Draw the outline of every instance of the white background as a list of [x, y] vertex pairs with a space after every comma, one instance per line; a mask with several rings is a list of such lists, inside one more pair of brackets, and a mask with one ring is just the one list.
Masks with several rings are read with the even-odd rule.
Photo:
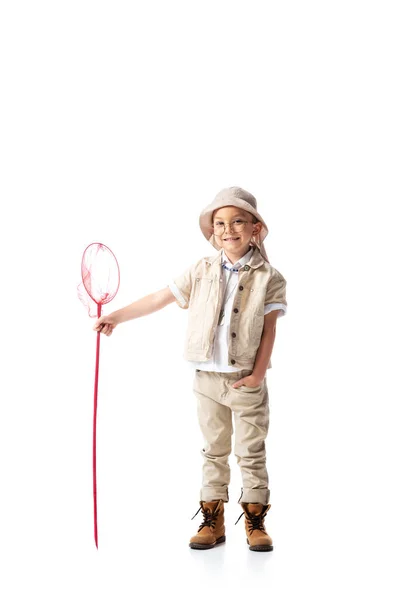
[[[398, 221], [394, 213], [399, 203], [399, 18], [397, 2], [233, 2], [93, 2], [3, 2], [0, 17], [2, 357], [0, 433], [1, 464], [0, 494], [1, 597], [54, 599], [145, 598], [164, 595], [186, 598], [350, 598], [398, 598], [399, 530], [399, 278]], [[215, 252], [198, 227], [199, 214], [221, 188], [238, 184], [254, 194], [270, 232], [264, 243], [271, 262], [287, 279], [288, 314], [279, 320], [268, 384], [271, 410], [267, 449], [272, 506], [265, 523], [276, 547], [272, 553], [249, 552], [241, 519], [239, 468], [232, 453], [230, 501], [226, 507], [227, 544], [208, 551], [192, 551], [187, 544], [200, 523], [199, 502], [202, 440], [197, 421], [192, 372], [182, 357], [187, 316], [175, 303], [152, 315], [120, 325], [109, 338], [102, 335], [98, 416], [98, 494], [99, 550], [93, 540], [92, 465], [92, 424], [95, 341], [93, 322], [76, 296], [82, 252], [90, 242], [101, 241], [115, 252], [122, 272], [120, 290], [105, 312], [111, 312], [162, 287], [201, 257]]]

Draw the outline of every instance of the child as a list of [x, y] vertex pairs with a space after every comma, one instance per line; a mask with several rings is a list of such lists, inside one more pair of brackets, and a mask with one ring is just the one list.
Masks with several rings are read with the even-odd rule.
[[276, 319], [287, 312], [286, 281], [279, 271], [270, 265], [263, 242], [268, 232], [267, 226], [258, 211], [255, 197], [240, 187], [230, 187], [220, 191], [211, 203], [201, 212], [199, 222], [202, 233], [218, 251], [217, 255], [202, 258], [177, 277], [165, 288], [97, 320], [93, 329], [110, 336], [116, 324], [152, 313], [175, 301], [182, 309], [189, 309], [184, 358], [192, 363], [194, 370], [193, 391], [197, 399], [197, 413], [202, 434], [204, 438], [202, 487], [200, 491], [200, 507], [196, 514], [202, 509], [203, 521], [196, 534], [190, 539], [189, 546], [195, 549], [209, 549], [225, 541], [224, 505], [229, 499], [230, 468], [228, 462], [231, 451], [232, 413], [235, 421], [235, 443], [234, 450], [241, 472], [243, 484], [239, 501], [245, 515], [245, 528], [249, 550], [268, 551], [273, 550], [272, 539], [265, 530], [264, 519], [270, 507], [270, 494], [266, 460], [265, 442], [269, 425], [269, 400], [265, 372], [272, 367], [270, 359], [275, 337]]

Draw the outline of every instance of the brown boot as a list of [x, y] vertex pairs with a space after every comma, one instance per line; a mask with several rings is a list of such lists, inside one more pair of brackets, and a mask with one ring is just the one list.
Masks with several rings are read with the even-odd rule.
[[193, 519], [201, 509], [203, 514], [203, 522], [200, 526], [197, 534], [190, 538], [189, 546], [194, 549], [209, 549], [225, 541], [224, 510], [224, 503], [222, 499], [211, 501], [210, 502], [200, 501], [200, 508], [192, 518]]
[[244, 512], [239, 517], [235, 524], [237, 523], [243, 514], [245, 514], [245, 525], [247, 540], [248, 545], [249, 543], [249, 550], [258, 551], [269, 551], [273, 550], [272, 540], [266, 531], [264, 525], [263, 520], [271, 506], [270, 504], [266, 505], [259, 503], [241, 503]]

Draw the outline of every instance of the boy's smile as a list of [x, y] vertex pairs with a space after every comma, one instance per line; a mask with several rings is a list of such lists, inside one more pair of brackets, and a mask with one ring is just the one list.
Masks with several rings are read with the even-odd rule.
[[219, 245], [223, 248], [226, 255], [232, 264], [234, 264], [249, 251], [250, 242], [253, 235], [257, 235], [261, 229], [262, 225], [260, 222], [254, 223], [252, 214], [235, 206], [227, 206], [217, 209], [214, 214], [212, 222], [214, 233]]

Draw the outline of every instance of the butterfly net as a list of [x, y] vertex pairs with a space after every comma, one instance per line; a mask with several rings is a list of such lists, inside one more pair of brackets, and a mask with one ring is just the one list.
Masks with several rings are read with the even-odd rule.
[[82, 282], [77, 286], [78, 296], [82, 303], [87, 307], [89, 316], [92, 317], [100, 316], [101, 310], [101, 305], [108, 303], [114, 298], [118, 290], [120, 277], [119, 268], [116, 258], [110, 249], [102, 243], [92, 243], [85, 250], [82, 258], [81, 269]]
[[[102, 243], [92, 243], [84, 251], [81, 264], [81, 274], [82, 280], [77, 287], [78, 297], [88, 310], [89, 316], [94, 317], [101, 317], [101, 306], [110, 302], [115, 296], [119, 287], [120, 276], [118, 263], [112, 251]], [[97, 489], [96, 456], [97, 403], [99, 370], [100, 342], [100, 332], [97, 333], [94, 395], [93, 430], [93, 488], [94, 510], [94, 533], [96, 546], [98, 547], [97, 514]]]

